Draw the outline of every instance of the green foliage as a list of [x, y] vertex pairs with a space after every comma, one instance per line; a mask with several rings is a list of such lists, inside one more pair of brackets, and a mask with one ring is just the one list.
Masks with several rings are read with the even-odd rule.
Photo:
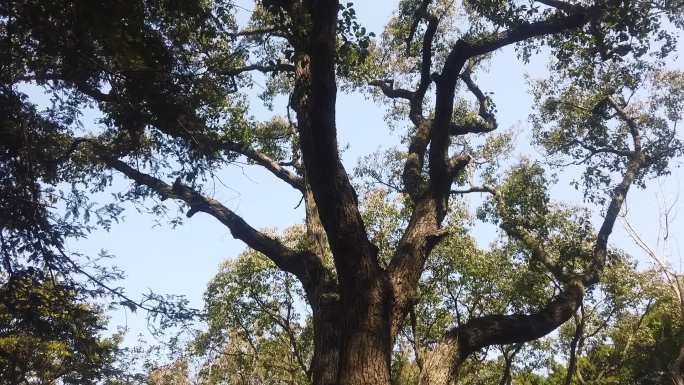
[[[307, 311], [302, 310], [305, 302], [301, 287], [294, 277], [281, 271], [268, 259], [260, 254], [250, 250], [223, 264], [219, 272], [209, 283], [205, 296], [208, 329], [198, 334], [190, 350], [204, 361], [199, 370], [199, 377], [204, 384], [250, 384], [254, 381], [273, 384], [307, 384], [308, 366], [312, 351], [312, 326]], [[285, 237], [292, 241], [300, 240], [303, 235], [299, 229], [294, 229]]]
[[[682, 75], [680, 71], [657, 69], [642, 73], [635, 79], [631, 73], [621, 73], [618, 68], [609, 65], [599, 70], [591, 87], [584, 86], [561, 76], [553, 76], [550, 80], [536, 82], [533, 89], [538, 104], [538, 113], [532, 116], [536, 141], [552, 159], [555, 166], [579, 165], [585, 168], [581, 186], [587, 199], [596, 200], [599, 196], [598, 192], [613, 184], [616, 174], [624, 173], [631, 152], [635, 150], [633, 131], [638, 129], [639, 145], [648, 164], [637, 174], [637, 183], [643, 186], [647, 179], [669, 174], [669, 160], [682, 154], [684, 146], [676, 134], [676, 124], [682, 117]], [[625, 120], [623, 113], [630, 118]], [[624, 103], [626, 107], [618, 107]]]
[[4, 279], [0, 288], [0, 383], [9, 385], [22, 384], [48, 384], [55, 383], [79, 385], [95, 384], [104, 379], [115, 376], [118, 370], [114, 364], [118, 356], [120, 335], [105, 338], [101, 336], [107, 322], [101, 309], [82, 301], [77, 293], [63, 286], [52, 278], [34, 270], [18, 272], [8, 279]]

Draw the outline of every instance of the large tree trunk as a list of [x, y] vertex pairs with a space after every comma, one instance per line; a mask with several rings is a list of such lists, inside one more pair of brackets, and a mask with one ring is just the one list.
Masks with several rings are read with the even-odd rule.
[[314, 328], [314, 350], [311, 365], [311, 380], [313, 385], [333, 385], [337, 383], [337, 375], [339, 364], [339, 348], [341, 340], [341, 334], [337, 322], [339, 318], [339, 302], [337, 297], [333, 294], [326, 294], [321, 298], [321, 302], [314, 312], [313, 322]]
[[342, 327], [341, 359], [339, 371], [339, 385], [385, 385], [390, 383], [390, 367], [392, 346], [390, 336], [389, 304], [385, 282], [380, 281], [365, 289], [368, 294], [360, 298], [347, 298], [342, 302], [344, 311]]
[[359, 296], [339, 296], [334, 293], [321, 294], [319, 303], [314, 306], [314, 353], [311, 369], [311, 377], [313, 385], [389, 385], [392, 346], [390, 334], [391, 321], [389, 316], [391, 307], [388, 280], [382, 278], [371, 282], [368, 287], [358, 288]]
[[[380, 268], [377, 257], [377, 248], [370, 242], [359, 212], [356, 195], [339, 157], [335, 123], [336, 83], [335, 77], [337, 1], [313, 1], [305, 3], [311, 18], [311, 28], [307, 33], [307, 41], [298, 51], [295, 68], [295, 86], [291, 102], [296, 114], [301, 147], [306, 174], [308, 204], [314, 203], [332, 255], [337, 275], [337, 293], [325, 293], [324, 296], [337, 296], [335, 305], [327, 306], [328, 298], [318, 297], [321, 307], [315, 312], [315, 355], [312, 367], [312, 380], [315, 385], [390, 385], [391, 331], [392, 294], [387, 273]], [[313, 219], [314, 210], [307, 210], [308, 219]], [[313, 236], [321, 242], [323, 236]]]

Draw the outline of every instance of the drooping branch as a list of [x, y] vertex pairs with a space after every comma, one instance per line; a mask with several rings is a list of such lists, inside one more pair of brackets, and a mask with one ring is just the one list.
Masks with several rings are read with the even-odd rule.
[[313, 293], [318, 280], [327, 280], [327, 271], [318, 257], [309, 252], [302, 252], [291, 249], [284, 245], [281, 241], [253, 228], [241, 217], [214, 199], [203, 195], [197, 191], [183, 184], [178, 180], [171, 185], [153, 176], [143, 173], [120, 160], [112, 157], [102, 151], [98, 151], [98, 156], [107, 166], [120, 172], [137, 184], [144, 186], [155, 192], [163, 199], [175, 199], [183, 202], [189, 206], [188, 218], [199, 212], [204, 212], [217, 219], [229, 229], [233, 237], [244, 242], [251, 248], [263, 254], [273, 261], [281, 270], [291, 273], [299, 278], [308, 293]]
[[[248, 144], [231, 141], [218, 140], [205, 133], [212, 131], [193, 113], [189, 113], [181, 108], [174, 101], [160, 96], [154, 103], [150, 103], [149, 107], [156, 116], [166, 117], [149, 123], [173, 138], [181, 139], [203, 151], [212, 152], [217, 149], [239, 153], [268, 170], [277, 177], [297, 190], [304, 191], [304, 179], [283, 166], [263, 153], [258, 151]], [[85, 83], [81, 82], [75, 85], [79, 90], [100, 103], [106, 104], [119, 102], [119, 96], [110, 92], [106, 94], [94, 89]], [[280, 64], [272, 66], [253, 65], [241, 68], [238, 72], [253, 70], [265, 72], [272, 70], [282, 70], [291, 71], [295, 68], [289, 64]], [[62, 77], [53, 79], [65, 81]]]

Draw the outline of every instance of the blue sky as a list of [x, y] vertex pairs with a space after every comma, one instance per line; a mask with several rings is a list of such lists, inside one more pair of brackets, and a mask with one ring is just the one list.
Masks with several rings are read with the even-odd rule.
[[[93, 233], [89, 239], [73, 242], [69, 245], [72, 250], [94, 255], [103, 248], [116, 257], [114, 263], [128, 273], [122, 284], [133, 299], [150, 289], [156, 292], [187, 295], [193, 306], [202, 307], [201, 298], [207, 283], [217, 271], [219, 263], [240, 253], [245, 247], [243, 243], [233, 239], [227, 229], [211, 217], [199, 213], [178, 228], [172, 230], [168, 225], [156, 226], [154, 217], [128, 209], [122, 224], [115, 225], [110, 232], [100, 231]], [[300, 198], [292, 189], [257, 167], [245, 166], [233, 166], [221, 173], [221, 179], [228, 188], [217, 183], [215, 197], [242, 216], [255, 227], [282, 229], [302, 221], [303, 213], [301, 208], [295, 210]], [[498, 107], [498, 119], [501, 129], [515, 127], [521, 131], [518, 138], [521, 150], [518, 154], [532, 151], [531, 157], [539, 157], [538, 153], [528, 145], [530, 138], [526, 120], [530, 110], [531, 101], [525, 75], [537, 78], [544, 76], [547, 57], [539, 56], [526, 66], [518, 61], [513, 50], [508, 48], [496, 54], [491, 63], [489, 73], [479, 74], [478, 81], [482, 89], [495, 92], [493, 97]], [[360, 157], [399, 142], [398, 134], [392, 134], [383, 120], [384, 108], [357, 94], [350, 95], [340, 94], [338, 98], [338, 127], [340, 144], [350, 146], [343, 154], [344, 164], [350, 172]], [[649, 227], [642, 230], [647, 240], [652, 240], [658, 206], [653, 194], [659, 187], [652, 182], [647, 191], [632, 191], [628, 199], [632, 221]], [[359, 1], [355, 6], [361, 22], [369, 30], [379, 34], [394, 8], [395, 1]], [[112, 327], [125, 326], [129, 327], [129, 342], [134, 341], [136, 334], [145, 331], [145, 317], [143, 313], [133, 314], [123, 308], [110, 313]], [[568, 174], [553, 190], [555, 199], [581, 204], [581, 196], [568, 185]], [[621, 227], [617, 225], [611, 243], [640, 255]], [[666, 194], [674, 194], [679, 188], [678, 180], [682, 173], [678, 169], [660, 189]], [[474, 231], [484, 239], [492, 239], [492, 229], [484, 226]], [[264, 118], [272, 113], [256, 107], [254, 114], [258, 118]], [[682, 221], [673, 225], [673, 234], [682, 233]], [[120, 180], [115, 186], [123, 190], [127, 182]], [[683, 68], [680, 60], [676, 66]]]

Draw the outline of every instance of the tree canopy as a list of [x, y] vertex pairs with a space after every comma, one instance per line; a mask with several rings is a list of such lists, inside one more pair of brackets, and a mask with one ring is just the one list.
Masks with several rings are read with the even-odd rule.
[[[38, 1], [11, 0], [0, 3], [0, 232], [4, 313], [9, 313], [9, 338], [26, 334], [26, 338], [62, 339], [64, 346], [48, 345], [41, 354], [62, 355], [41, 365], [47, 381], [93, 383], [116, 345], [99, 337], [100, 319], [84, 300], [143, 309], [163, 320], [187, 322], [204, 315], [208, 328], [192, 342], [190, 349], [207, 360], [197, 377], [206, 383], [417, 384], [428, 385], [490, 381], [532, 383], [564, 378], [565, 383], [642, 383], [670, 378], [683, 383], [684, 369], [674, 364], [681, 347], [681, 318], [672, 317], [674, 300], [658, 293], [659, 280], [636, 270], [631, 259], [608, 242], [629, 191], [670, 172], [674, 160], [684, 154], [684, 144], [676, 128], [684, 110], [684, 73], [667, 67], [684, 21], [682, 0], [401, 1], [381, 35], [369, 32], [359, 21], [353, 4], [327, 0], [257, 0], [246, 23], [237, 18], [238, 3], [218, 0]], [[151, 215], [165, 216], [173, 200], [191, 217], [199, 213], [215, 218], [250, 249], [225, 265], [209, 285], [204, 313], [188, 309], [184, 302], [153, 294], [133, 301], [114, 283], [122, 273], [66, 248], [66, 242], [115, 225], [127, 203], [144, 204]], [[540, 51], [550, 56], [550, 77], [531, 82], [536, 108], [527, 112], [537, 147], [545, 156], [512, 161], [513, 134], [499, 128], [493, 94], [478, 85], [491, 54], [513, 45], [523, 63], [538, 59]], [[301, 195], [305, 221], [282, 234], [256, 227], [212, 195], [209, 183], [225, 166], [247, 160]], [[336, 122], [337, 93], [370, 98], [386, 109], [387, 124], [402, 132], [403, 145], [368, 157], [351, 175], [341, 161]], [[61, 314], [48, 320], [62, 337], [50, 336], [26, 322], [8, 306], [25, 295], [48, 303], [28, 310]], [[581, 170], [573, 185], [584, 194], [584, 202], [561, 202], [551, 195], [556, 173], [569, 166]], [[151, 374], [150, 381], [183, 383], [188, 361], [184, 358]], [[489, 224], [500, 229], [499, 239], [488, 248], [478, 244], [477, 228]], [[277, 111], [275, 117], [262, 121], [251, 112], [257, 102]], [[130, 190], [103, 198], [119, 176], [130, 182]], [[41, 363], [19, 348], [10, 347], [9, 356], [22, 362]], [[34, 101], [28, 87], [39, 87], [50, 99], [46, 106]], [[35, 274], [34, 294], [21, 292], [26, 271]], [[465, 204], [468, 195], [480, 193], [484, 198], [474, 213]], [[98, 121], [86, 127], [82, 116], [88, 109], [98, 111]], [[250, 97], [249, 87], [262, 79], [265, 85], [258, 98]], [[541, 365], [565, 353], [568, 363]], [[648, 364], [664, 373], [640, 373]], [[548, 341], [557, 330], [557, 347]], [[54, 375], [57, 366], [70, 372]]]

